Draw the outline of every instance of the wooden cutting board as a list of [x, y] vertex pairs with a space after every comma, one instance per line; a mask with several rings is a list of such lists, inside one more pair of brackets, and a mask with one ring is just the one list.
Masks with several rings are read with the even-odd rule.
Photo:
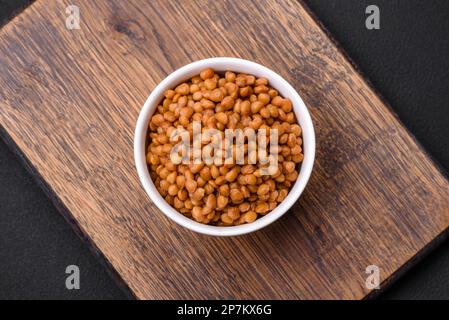
[[[66, 30], [66, 7], [74, 1], [38, 1], [0, 30], [0, 119], [3, 130], [24, 156], [48, 189], [51, 197], [65, 215], [137, 298], [184, 298], [201, 299], [248, 298], [361, 299], [373, 292], [365, 286], [367, 265], [378, 265], [383, 288], [444, 235], [449, 223], [449, 182], [392, 112], [351, 64], [300, 2], [279, 0], [251, 1], [167, 1], [161, 0], [143, 1], [75, 1], [80, 8], [80, 30]], [[277, 222], [263, 230], [246, 236], [219, 239], [193, 233], [170, 222], [151, 202], [139, 183], [133, 161], [133, 131], [140, 108], [155, 85], [178, 67], [199, 59], [213, 56], [232, 56], [250, 59], [274, 69], [288, 80], [300, 93], [311, 112], [317, 133], [317, 158], [313, 174], [304, 194], [292, 210]]]

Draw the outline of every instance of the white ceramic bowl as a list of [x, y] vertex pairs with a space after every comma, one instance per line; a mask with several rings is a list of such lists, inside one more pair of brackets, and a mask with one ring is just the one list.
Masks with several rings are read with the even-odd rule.
[[[216, 236], [234, 236], [249, 233], [260, 229], [272, 223], [284, 214], [297, 200], [305, 188], [311, 174], [315, 156], [315, 137], [313, 125], [310, 115], [303, 101], [295, 89], [279, 75], [271, 70], [259, 64], [249, 61], [236, 58], [219, 57], [196, 61], [181, 68], [172, 73], [167, 77], [155, 88], [146, 101], [140, 113], [135, 130], [134, 147], [134, 153], [137, 171], [143, 187], [151, 199], [164, 214], [180, 225], [196, 232]], [[304, 159], [300, 169], [299, 177], [285, 199], [272, 211], [252, 223], [235, 226], [223, 227], [201, 224], [184, 216], [169, 205], [157, 190], [150, 177], [145, 154], [145, 140], [149, 121], [157, 106], [162, 99], [166, 90], [171, 89], [193, 76], [198, 75], [204, 68], [212, 68], [216, 71], [231, 71], [251, 74], [257, 77], [264, 77], [268, 79], [270, 86], [278, 90], [281, 96], [291, 99], [296, 116], [302, 129]]]

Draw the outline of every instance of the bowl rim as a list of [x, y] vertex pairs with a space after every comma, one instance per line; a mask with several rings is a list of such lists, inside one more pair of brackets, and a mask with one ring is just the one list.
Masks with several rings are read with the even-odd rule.
[[[165, 215], [178, 224], [186, 228], [199, 233], [215, 236], [232, 236], [241, 235], [256, 231], [267, 226], [278, 219], [287, 212], [298, 199], [304, 190], [312, 172], [315, 156], [315, 134], [311, 116], [300, 95], [285, 79], [275, 72], [268, 68], [255, 62], [238, 58], [224, 57], [216, 57], [199, 60], [186, 65], [172, 72], [155, 87], [145, 102], [139, 114], [135, 128], [134, 141], [134, 153], [135, 163], [139, 178], [144, 189], [152, 201]], [[302, 133], [304, 153], [304, 158], [300, 168], [299, 176], [286, 198], [271, 212], [251, 223], [234, 226], [215, 226], [202, 224], [186, 217], [169, 205], [157, 190], [150, 176], [146, 161], [145, 142], [149, 120], [167, 89], [171, 89], [180, 83], [199, 73], [199, 71], [206, 68], [212, 68], [218, 71], [224, 71], [228, 70], [252, 74], [258, 77], [266, 77], [270, 83], [282, 96], [290, 98], [293, 104], [293, 109], [302, 129]]]

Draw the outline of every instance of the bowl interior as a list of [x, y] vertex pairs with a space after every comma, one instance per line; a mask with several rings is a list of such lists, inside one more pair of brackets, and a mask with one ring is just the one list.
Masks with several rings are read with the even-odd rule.
[[[315, 153], [315, 136], [312, 121], [309, 113], [301, 98], [294, 88], [285, 80], [273, 71], [256, 63], [236, 58], [212, 58], [195, 62], [178, 69], [162, 81], [153, 91], [145, 103], [138, 120], [135, 135], [135, 155], [136, 165], [140, 179], [146, 191], [155, 204], [169, 217], [181, 225], [194, 231], [210, 235], [227, 236], [244, 234], [255, 231], [275, 221], [287, 211], [296, 201], [304, 189], [312, 170]], [[237, 226], [222, 227], [201, 224], [184, 216], [168, 204], [158, 192], [149, 174], [145, 154], [145, 141], [149, 120], [164, 96], [165, 91], [172, 88], [198, 74], [205, 68], [212, 68], [218, 72], [231, 71], [251, 74], [257, 77], [266, 77], [269, 81], [270, 86], [276, 89], [283, 97], [291, 99], [296, 117], [302, 129], [304, 159], [300, 167], [299, 176], [286, 198], [273, 211], [251, 223]]]

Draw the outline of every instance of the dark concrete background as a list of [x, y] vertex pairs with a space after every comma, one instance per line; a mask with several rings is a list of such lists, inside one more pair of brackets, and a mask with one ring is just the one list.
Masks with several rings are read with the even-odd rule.
[[[358, 0], [305, 0], [312, 10], [334, 36], [361, 70], [391, 105], [400, 118], [435, 159], [445, 170], [449, 169], [449, 0], [376, 0], [372, 1]], [[14, 154], [0, 141], [0, 299], [123, 299], [128, 297], [111, 279], [105, 270], [59, 214]], [[388, 299], [449, 299], [449, 242], [447, 241], [383, 293], [379, 298]], [[70, 264], [79, 265], [81, 272], [81, 289], [69, 291], [65, 287], [65, 267]], [[372, 3], [380, 7], [381, 13], [381, 30], [367, 30], [365, 26], [365, 8]], [[16, 10], [30, 2], [29, 0], [0, 0], [0, 26]]]

